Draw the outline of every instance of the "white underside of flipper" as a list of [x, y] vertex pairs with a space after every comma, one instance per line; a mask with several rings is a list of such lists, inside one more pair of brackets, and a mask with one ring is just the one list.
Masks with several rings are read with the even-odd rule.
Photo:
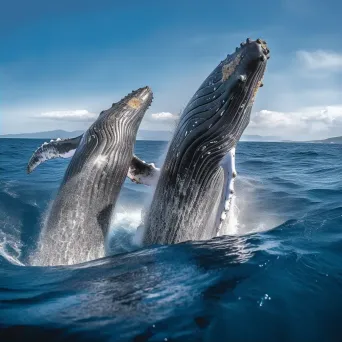
[[237, 175], [235, 165], [235, 147], [233, 147], [222, 161], [220, 166], [224, 169], [226, 178], [225, 187], [223, 190], [223, 197], [224, 205], [221, 206], [220, 219], [217, 235], [218, 236], [231, 234], [235, 228], [233, 225], [235, 226], [235, 221], [233, 216], [233, 210], [235, 199], [234, 183]]
[[160, 173], [160, 169], [156, 167], [154, 163], [147, 163], [136, 156], [133, 156], [132, 162], [130, 166], [128, 171], [127, 176], [131, 181], [135, 183], [142, 184], [150, 186], [156, 185], [157, 182], [159, 178]]
[[30, 159], [27, 166], [27, 172], [30, 173], [34, 170], [41, 164], [48, 160], [59, 158], [64, 158], [62, 159], [71, 158], [74, 154], [76, 150], [77, 146], [76, 144], [74, 148], [68, 149], [64, 149], [59, 146], [65, 142], [70, 140], [68, 139], [63, 140], [61, 139], [56, 140], [52, 140], [48, 143], [49, 142], [44, 142], [33, 154]]

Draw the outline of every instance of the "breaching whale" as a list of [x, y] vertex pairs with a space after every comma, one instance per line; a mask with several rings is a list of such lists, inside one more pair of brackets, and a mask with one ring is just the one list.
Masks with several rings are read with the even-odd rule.
[[219, 234], [226, 220], [226, 213], [230, 207], [232, 188], [232, 181], [235, 175], [234, 161], [235, 147], [243, 132], [249, 123], [252, 106], [258, 89], [261, 85], [269, 55], [269, 50], [265, 41], [259, 39], [255, 41], [247, 39], [232, 55], [228, 55], [211, 73], [192, 97], [182, 114], [169, 147], [159, 178], [150, 208], [144, 223], [143, 244], [170, 244], [190, 240], [198, 240], [209, 239]]
[[153, 94], [148, 86], [134, 91], [108, 109], [102, 112], [98, 118], [84, 134], [78, 143], [77, 148], [67, 169], [57, 195], [49, 211], [42, 233], [37, 251], [33, 257], [32, 264], [37, 265], [58, 265], [73, 264], [83, 262], [104, 256], [104, 238], [108, 230], [111, 216], [122, 185], [132, 162], [133, 150], [137, 132], [141, 121], [147, 109], [151, 105]]

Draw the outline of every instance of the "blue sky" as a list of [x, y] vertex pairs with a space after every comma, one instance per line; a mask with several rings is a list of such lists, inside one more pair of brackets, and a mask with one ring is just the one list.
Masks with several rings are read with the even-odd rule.
[[102, 0], [94, 1], [22, 1], [3, 2], [0, 17], [0, 40], [1, 48], [0, 61], [1, 111], [0, 134], [60, 129], [71, 130], [88, 128], [93, 117], [132, 90], [145, 85], [151, 86], [155, 95], [155, 99], [142, 124], [143, 129], [156, 130], [169, 129], [174, 126], [174, 115], [180, 112], [200, 84], [214, 67], [244, 39], [261, 37], [267, 41], [271, 51], [271, 56], [263, 88], [259, 92], [254, 108], [251, 123], [246, 132], [250, 134], [276, 135], [286, 138], [321, 138], [342, 134], [342, 38], [341, 21], [342, 5], [339, 0], [221, 1], [136, 1], [122, 2]]

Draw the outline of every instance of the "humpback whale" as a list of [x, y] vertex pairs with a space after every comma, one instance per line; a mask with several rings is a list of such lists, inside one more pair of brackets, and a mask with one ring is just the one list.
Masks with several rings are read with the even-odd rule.
[[[132, 162], [133, 150], [137, 132], [141, 121], [147, 109], [151, 105], [153, 94], [148, 86], [134, 91], [101, 113], [98, 118], [82, 136], [70, 142], [71, 147], [78, 145], [66, 171], [57, 195], [49, 211], [42, 233], [37, 251], [33, 258], [32, 263], [36, 265], [61, 265], [78, 263], [98, 258], [104, 256], [104, 239], [108, 230], [111, 216], [122, 185]], [[59, 144], [60, 151], [63, 145]], [[64, 150], [70, 150], [70, 146]]]
[[171, 244], [189, 240], [198, 240], [209, 239], [219, 234], [226, 220], [226, 214], [231, 204], [233, 180], [236, 174], [234, 166], [236, 144], [250, 121], [251, 110], [257, 91], [262, 85], [262, 81], [269, 56], [269, 50], [265, 41], [258, 39], [254, 41], [247, 39], [236, 50], [233, 54], [229, 55], [216, 67], [199, 88], [189, 102], [183, 112], [172, 139], [163, 165], [149, 211], [144, 223], [144, 229], [142, 241], [144, 245], [157, 244]]

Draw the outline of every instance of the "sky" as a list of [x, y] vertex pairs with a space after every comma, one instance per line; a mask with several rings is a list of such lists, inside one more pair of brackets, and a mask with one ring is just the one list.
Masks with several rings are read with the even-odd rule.
[[264, 80], [264, 86], [258, 93], [250, 123], [245, 134], [269, 135], [296, 140], [318, 139], [342, 135], [342, 29], [341, 24], [342, 2], [338, 0], [326, 0], [202, 1], [155, 1], [75, 0], [43, 1], [39, 0], [23, 1], [13, 0], [2, 3], [0, 15], [0, 134], [37, 132], [58, 129], [71, 130], [86, 129], [102, 110], [107, 108], [131, 91], [147, 84], [154, 90], [154, 100], [141, 125], [141, 129], [152, 130], [172, 130], [179, 114], [202, 82], [220, 61], [248, 37], [255, 39], [259, 37], [267, 41], [271, 54]]

